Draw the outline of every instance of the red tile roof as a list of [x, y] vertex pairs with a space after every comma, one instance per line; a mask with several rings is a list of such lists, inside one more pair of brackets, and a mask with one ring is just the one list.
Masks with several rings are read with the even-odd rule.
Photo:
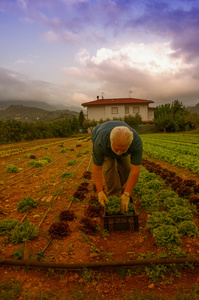
[[154, 101], [150, 100], [146, 100], [131, 98], [114, 98], [112, 99], [98, 99], [93, 101], [82, 103], [81, 105], [84, 107], [96, 105], [103, 105], [120, 104], [147, 104], [154, 103]]

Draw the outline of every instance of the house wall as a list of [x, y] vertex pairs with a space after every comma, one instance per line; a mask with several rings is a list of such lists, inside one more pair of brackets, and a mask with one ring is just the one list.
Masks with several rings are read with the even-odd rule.
[[[143, 121], [149, 121], [153, 120], [154, 116], [154, 111], [150, 109], [148, 109], [148, 104], [130, 104], [120, 105], [116, 104], [114, 105], [93, 106], [87, 106], [87, 111], [88, 119], [99, 121], [101, 119], [106, 120], [104, 119], [110, 118], [108, 119], [119, 118], [124, 118], [124, 116], [131, 115], [135, 115], [138, 109], [140, 114]], [[125, 114], [125, 107], [128, 107], [129, 113]], [[112, 112], [114, 111], [115, 113]]]
[[154, 109], [149, 109], [149, 121], [153, 121], [154, 119]]
[[103, 106], [89, 106], [88, 105], [87, 110], [88, 119], [93, 120], [93, 119], [97, 121], [99, 121], [101, 119], [106, 119], [105, 114], [105, 107]]

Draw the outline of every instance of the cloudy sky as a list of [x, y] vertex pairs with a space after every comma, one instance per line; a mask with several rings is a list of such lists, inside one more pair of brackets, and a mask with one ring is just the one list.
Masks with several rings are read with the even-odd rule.
[[61, 103], [67, 105], [75, 105], [80, 106], [84, 102], [95, 100], [97, 95], [110, 98], [128, 97], [153, 100], [155, 105], [170, 103], [178, 98], [185, 106], [199, 104], [199, 0], [49, 0], [0, 0], [0, 100], [16, 99], [25, 100], [38, 100], [45, 101], [51, 104]]

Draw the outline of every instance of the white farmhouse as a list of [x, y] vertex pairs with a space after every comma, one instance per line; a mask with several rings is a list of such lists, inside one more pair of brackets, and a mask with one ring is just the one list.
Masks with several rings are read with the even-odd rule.
[[123, 98], [103, 99], [105, 98], [99, 99], [99, 96], [97, 96], [97, 100], [92, 101], [83, 103], [82, 104], [83, 107], [87, 107], [87, 118], [91, 120], [93, 119], [97, 121], [101, 119], [105, 120], [108, 118], [112, 120], [114, 118], [123, 118], [128, 115], [130, 115], [135, 116], [137, 112], [141, 117], [143, 123], [147, 123], [154, 120], [154, 112], [155, 108], [149, 107], [149, 103], [150, 104], [155, 102], [151, 100], [146, 100], [131, 98]]

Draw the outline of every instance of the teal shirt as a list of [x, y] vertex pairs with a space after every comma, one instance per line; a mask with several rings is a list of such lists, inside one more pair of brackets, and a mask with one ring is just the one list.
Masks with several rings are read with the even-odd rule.
[[[120, 121], [109, 121], [103, 123], [99, 125], [92, 131], [93, 153], [93, 161], [95, 165], [100, 166], [102, 165], [104, 161], [104, 157], [111, 157], [116, 158], [122, 156], [126, 156], [130, 154], [130, 158], [131, 164], [136, 165], [141, 165], [142, 161], [142, 150], [143, 150], [141, 138], [140, 137], [134, 129], [133, 129], [124, 122]], [[114, 152], [113, 152], [111, 148], [110, 137], [111, 130], [117, 126], [125, 126], [129, 128], [133, 133], [133, 140], [130, 146], [127, 151], [121, 155], [118, 155]]]

